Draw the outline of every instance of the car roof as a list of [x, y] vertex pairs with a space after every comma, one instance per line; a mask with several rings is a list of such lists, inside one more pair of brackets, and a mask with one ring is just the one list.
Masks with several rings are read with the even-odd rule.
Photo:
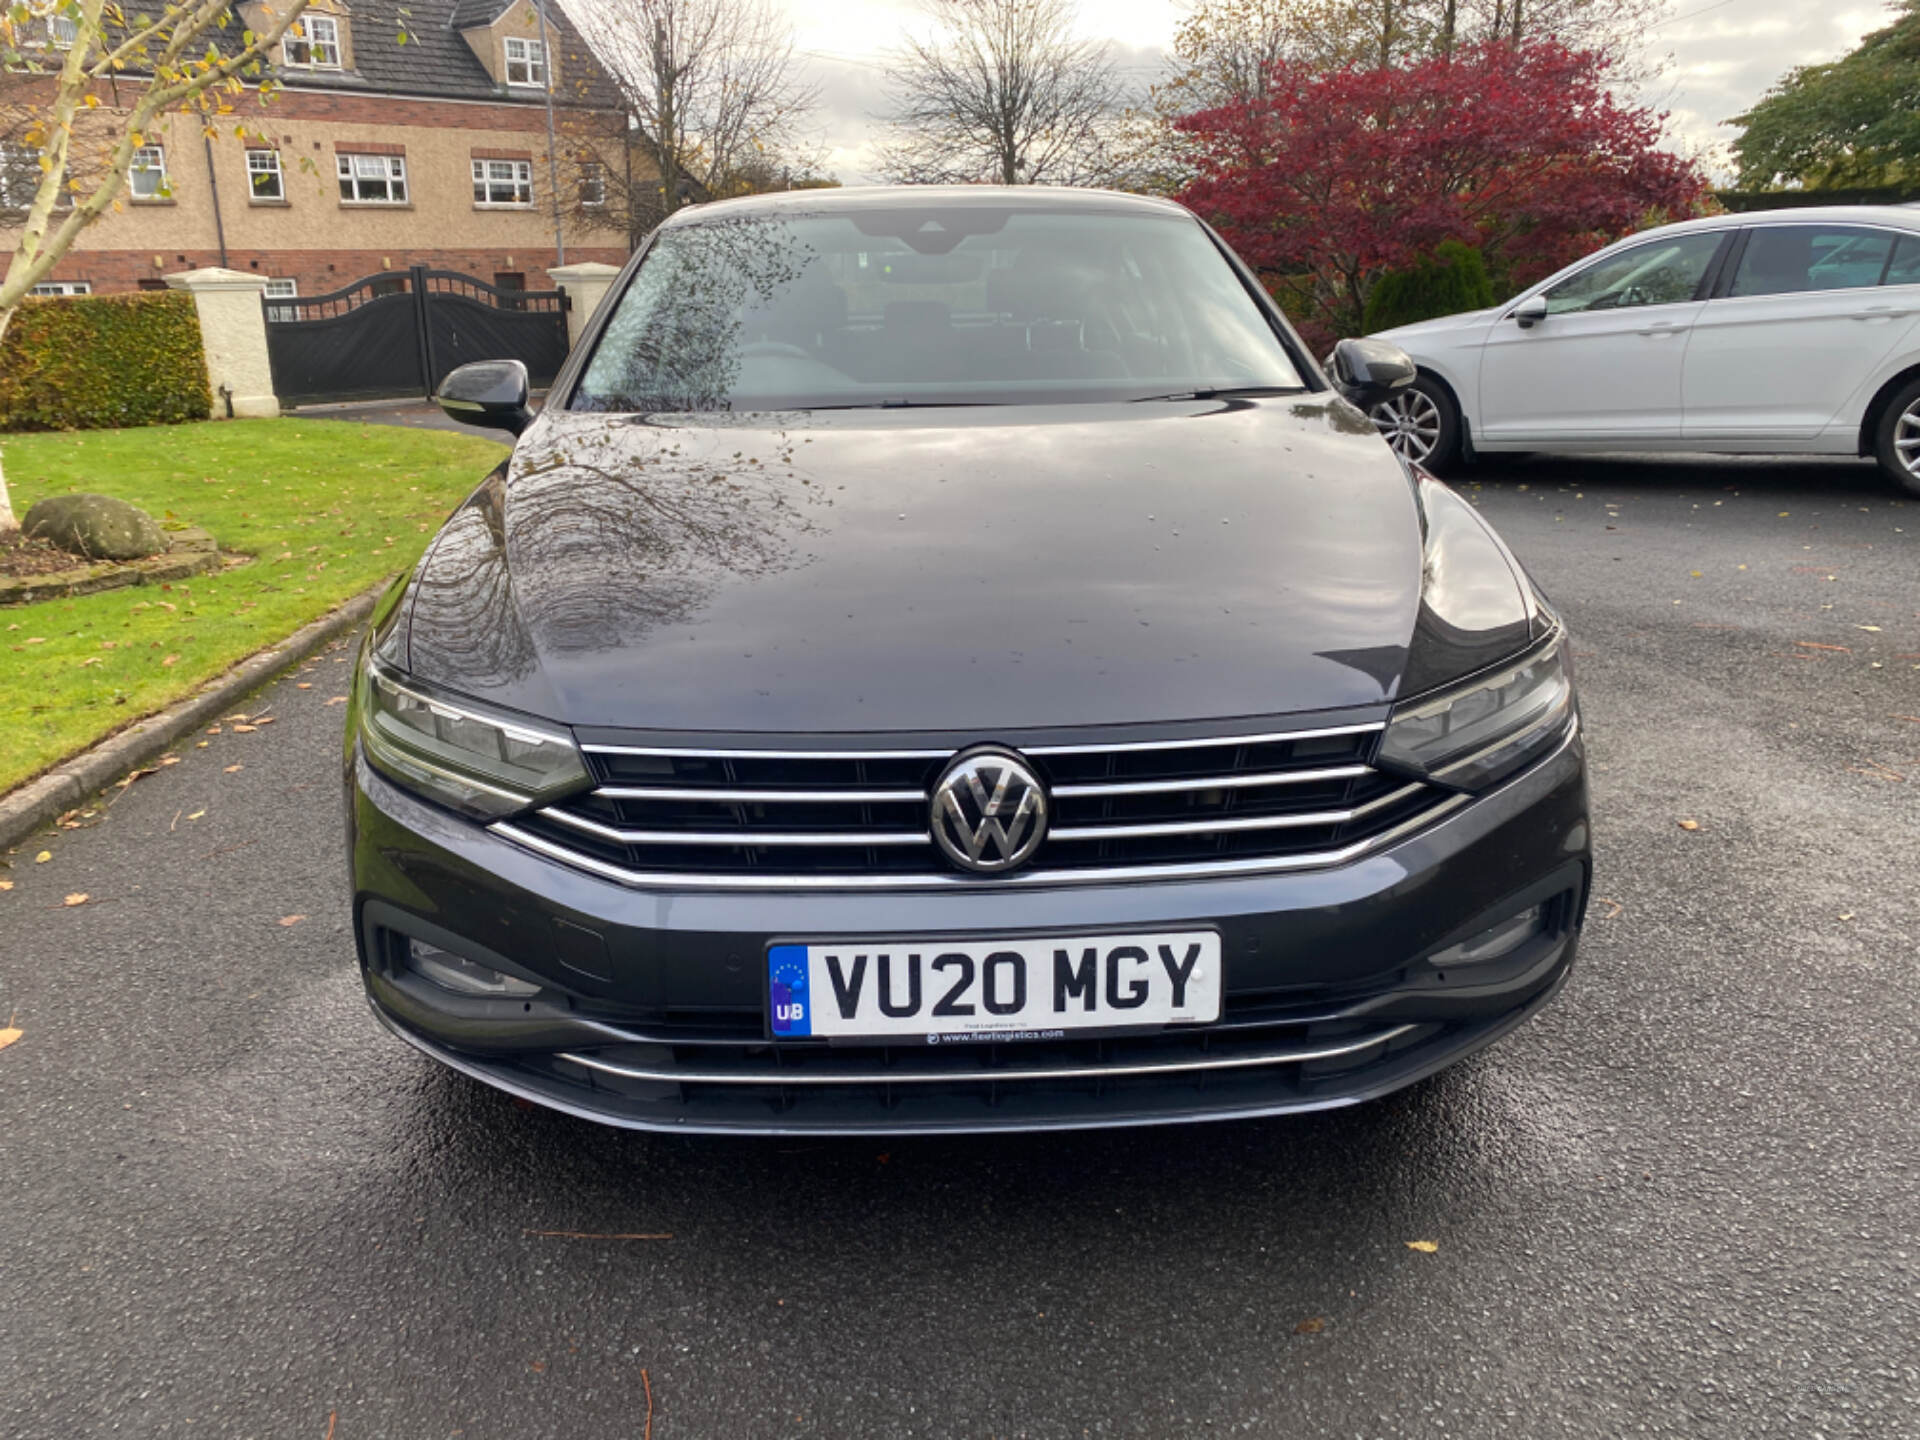
[[1732, 212], [1695, 219], [1640, 232], [1627, 238], [1637, 240], [1653, 235], [1728, 228], [1737, 225], [1762, 225], [1788, 223], [1814, 224], [1827, 223], [1875, 224], [1920, 231], [1920, 208], [1895, 205], [1833, 205], [1828, 206], [1786, 207], [1767, 210]]
[[919, 186], [884, 186], [827, 187], [775, 192], [704, 203], [682, 208], [664, 223], [671, 226], [761, 215], [828, 214], [900, 208], [1014, 208], [1059, 213], [1127, 213], [1180, 216], [1192, 215], [1184, 206], [1166, 199], [1117, 191], [1046, 186], [933, 185]]

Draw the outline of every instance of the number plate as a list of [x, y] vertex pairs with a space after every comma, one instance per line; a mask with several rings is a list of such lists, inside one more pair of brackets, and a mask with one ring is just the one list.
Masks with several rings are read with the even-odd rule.
[[777, 1039], [890, 1040], [913, 1037], [930, 1044], [1053, 1039], [1071, 1032], [1145, 1030], [1216, 1021], [1221, 1007], [1221, 946], [1217, 932], [1188, 932], [991, 940], [778, 944], [768, 949], [770, 1033]]

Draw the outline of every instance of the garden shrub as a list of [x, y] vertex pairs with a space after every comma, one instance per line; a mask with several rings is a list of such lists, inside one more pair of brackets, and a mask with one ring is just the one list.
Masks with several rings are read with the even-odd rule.
[[139, 293], [121, 295], [30, 299], [19, 305], [0, 344], [0, 431], [57, 430], [136, 426], [204, 419], [210, 415], [211, 398], [197, 311], [190, 293]]
[[1374, 283], [1366, 302], [1362, 327], [1369, 334], [1414, 322], [1494, 306], [1496, 299], [1481, 252], [1456, 240], [1444, 240], [1432, 255], [1410, 269], [1384, 272]]

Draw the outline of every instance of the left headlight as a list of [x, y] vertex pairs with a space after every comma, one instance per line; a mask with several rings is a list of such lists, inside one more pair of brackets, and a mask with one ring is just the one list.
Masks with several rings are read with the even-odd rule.
[[404, 679], [387, 664], [370, 657], [365, 668], [359, 735], [369, 761], [394, 781], [472, 816], [488, 821], [547, 801], [591, 782], [583, 760], [570, 734]]
[[1573, 689], [1566, 661], [1564, 632], [1560, 632], [1503, 668], [1397, 710], [1388, 723], [1377, 758], [1382, 766], [1465, 791], [1481, 791], [1505, 779], [1558, 744], [1574, 721]]

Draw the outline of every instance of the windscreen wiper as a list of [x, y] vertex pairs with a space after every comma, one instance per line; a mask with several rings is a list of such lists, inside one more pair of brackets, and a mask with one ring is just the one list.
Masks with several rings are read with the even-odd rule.
[[1138, 397], [1132, 403], [1139, 403], [1262, 397], [1303, 393], [1307, 387], [1299, 385], [1251, 385], [1212, 387]]

